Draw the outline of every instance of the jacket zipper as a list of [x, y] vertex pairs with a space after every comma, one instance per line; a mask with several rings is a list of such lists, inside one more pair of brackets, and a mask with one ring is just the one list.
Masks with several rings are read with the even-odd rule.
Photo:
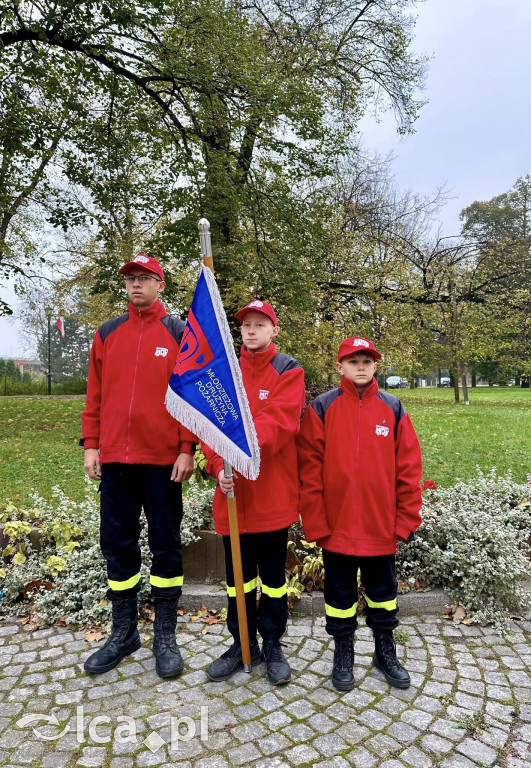
[[125, 463], [128, 463], [129, 450], [131, 430], [131, 426], [133, 403], [134, 395], [135, 391], [139, 357], [143, 328], [144, 319], [140, 310], [139, 309], [140, 325], [140, 332], [138, 342], [133, 382], [128, 419], [128, 428], [125, 455]]
[[[358, 502], [357, 496], [359, 469], [359, 460], [360, 442], [361, 422], [361, 418], [362, 396], [358, 396], [359, 403], [358, 406], [358, 413], [357, 436], [356, 458], [355, 463], [354, 471], [355, 485], [355, 490], [354, 497], [355, 501]], [[357, 539], [356, 520], [357, 516], [355, 513], [354, 517], [355, 535], [355, 540]], [[358, 505], [356, 502], [356, 508], [357, 510]]]

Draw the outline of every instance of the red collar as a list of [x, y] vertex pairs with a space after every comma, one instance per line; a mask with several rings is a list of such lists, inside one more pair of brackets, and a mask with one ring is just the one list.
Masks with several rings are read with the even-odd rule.
[[376, 379], [374, 377], [365, 390], [361, 398], [358, 391], [352, 381], [343, 376], [341, 378], [340, 387], [344, 393], [352, 397], [365, 400], [374, 397], [378, 393], [379, 389]]
[[276, 346], [272, 341], [266, 351], [253, 353], [248, 351], [246, 347], [242, 345], [240, 353], [241, 362], [246, 366], [253, 367], [256, 369], [261, 369], [265, 368], [277, 353]]
[[154, 304], [147, 308], [141, 309], [136, 308], [130, 301], [128, 305], [129, 318], [137, 322], [141, 320], [145, 322], [153, 322], [165, 316], [167, 313], [161, 301], [157, 300]]

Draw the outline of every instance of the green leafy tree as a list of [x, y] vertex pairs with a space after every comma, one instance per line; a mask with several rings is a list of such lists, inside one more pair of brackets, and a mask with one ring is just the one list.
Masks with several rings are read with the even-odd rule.
[[[319, 249], [322, 223], [320, 201], [312, 200], [308, 180], [327, 177], [370, 99], [394, 107], [402, 130], [408, 130], [420, 104], [415, 92], [423, 77], [424, 63], [409, 52], [413, 23], [408, 11], [414, 4], [405, 0], [283, 0], [278, 3], [260, 0], [245, 5], [216, 1], [149, 0], [140, 6], [121, 0], [112, 3], [32, 0], [21, 4], [1, 4], [1, 65], [9, 72], [14, 61], [22, 61], [21, 86], [25, 100], [32, 86], [56, 96], [45, 112], [53, 115], [40, 143], [61, 153], [62, 182], [46, 200], [51, 223], [69, 228], [91, 216], [101, 227], [95, 234], [105, 243], [96, 271], [105, 273], [109, 253], [121, 247], [132, 252], [140, 239], [168, 263], [189, 264], [197, 255], [195, 226], [200, 214], [210, 217], [222, 290], [230, 298], [253, 290], [289, 305], [291, 294], [300, 295], [309, 270], [314, 269], [315, 249], [303, 246], [293, 230], [302, 217], [307, 224], [307, 242], [314, 238]], [[148, 175], [154, 159], [156, 169], [171, 168], [173, 175], [170, 205], [160, 200], [156, 187], [142, 181], [142, 174]], [[16, 138], [14, 156], [25, 154], [40, 169], [31, 145]], [[150, 203], [159, 218], [149, 237], [142, 223]], [[34, 186], [50, 184], [49, 161]], [[54, 90], [54, 78], [42, 64], [49, 60], [62, 87]], [[120, 139], [128, 135], [127, 147], [121, 150]], [[109, 219], [101, 226], [101, 212]], [[88, 203], [78, 191], [87, 191]]]

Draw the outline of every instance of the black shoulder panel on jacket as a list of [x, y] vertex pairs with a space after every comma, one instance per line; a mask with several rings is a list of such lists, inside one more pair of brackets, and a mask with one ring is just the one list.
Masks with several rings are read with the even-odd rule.
[[277, 353], [270, 363], [277, 372], [280, 375], [289, 370], [300, 368], [302, 367], [298, 361], [294, 358], [288, 355], [281, 353]]
[[111, 319], [102, 324], [98, 329], [102, 342], [103, 343], [105, 342], [106, 338], [122, 324], [128, 320], [130, 314], [126, 313], [121, 316]]
[[343, 395], [341, 388], [336, 388], [318, 396], [310, 405], [321, 419], [324, 422], [326, 412], [330, 406], [339, 396]]
[[167, 329], [175, 340], [178, 345], [180, 345], [183, 333], [186, 326], [186, 322], [181, 319], [181, 318], [169, 315], [166, 315], [160, 320]]
[[398, 425], [400, 421], [406, 414], [406, 412], [399, 398], [384, 391], [378, 390], [377, 397], [390, 407], [393, 411], [395, 418], [395, 440], [397, 433]]

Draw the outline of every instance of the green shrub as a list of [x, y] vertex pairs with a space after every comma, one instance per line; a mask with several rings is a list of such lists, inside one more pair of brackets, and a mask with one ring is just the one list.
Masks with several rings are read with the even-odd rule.
[[504, 477], [497, 478], [495, 469], [486, 475], [478, 470], [478, 477], [468, 483], [460, 482], [447, 489], [427, 490], [424, 495], [423, 522], [410, 545], [399, 544], [397, 555], [397, 572], [403, 581], [413, 586], [419, 580], [431, 587], [443, 587], [450, 595], [455, 603], [464, 606], [471, 621], [492, 622], [498, 629], [507, 628], [511, 614], [524, 610], [531, 605], [529, 594], [522, 587], [522, 581], [530, 576], [529, 546], [531, 534], [531, 504], [529, 500], [530, 486], [515, 483], [509, 473]]
[[[99, 500], [96, 492], [97, 486], [87, 481], [87, 493], [84, 501], [80, 503], [71, 500], [58, 488], [53, 488], [53, 499], [49, 502], [33, 495], [35, 506], [28, 509], [18, 508], [12, 504], [6, 505], [0, 514], [9, 542], [0, 560], [0, 586], [3, 592], [2, 608], [7, 612], [16, 613], [32, 600], [35, 615], [42, 623], [54, 623], [63, 617], [67, 624], [87, 625], [92, 622], [105, 623], [109, 617], [109, 608], [104, 598], [107, 587], [105, 562], [99, 548]], [[181, 531], [184, 546], [197, 539], [196, 528], [210, 526], [212, 501], [214, 488], [207, 484], [190, 482], [183, 489], [183, 519]], [[147, 600], [150, 592], [149, 579], [150, 556], [147, 537], [147, 527], [144, 523], [141, 533], [142, 567], [141, 572], [143, 584], [139, 599]], [[41, 532], [39, 549], [34, 548], [29, 536], [32, 525], [37, 524]]]

